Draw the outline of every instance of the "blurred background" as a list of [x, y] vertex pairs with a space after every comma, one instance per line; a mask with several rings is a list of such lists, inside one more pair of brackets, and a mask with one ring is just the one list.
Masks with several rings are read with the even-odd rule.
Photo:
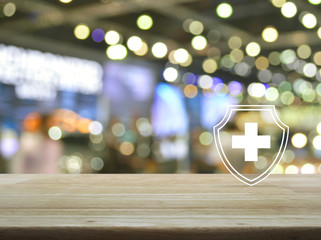
[[[0, 0], [0, 172], [5, 173], [218, 173], [227, 172], [217, 154], [213, 140], [212, 127], [222, 119], [229, 104], [274, 104], [282, 121], [290, 127], [289, 145], [279, 166], [275, 169], [274, 173], [321, 173], [321, 164], [321, 0], [272, 0], [268, 1], [250, 0], [229, 0], [225, 2], [210, 0], [94, 0], [90, 1], [82, 0]], [[263, 154], [255, 168], [263, 168], [267, 162]], [[240, 119], [235, 119], [236, 127]]]

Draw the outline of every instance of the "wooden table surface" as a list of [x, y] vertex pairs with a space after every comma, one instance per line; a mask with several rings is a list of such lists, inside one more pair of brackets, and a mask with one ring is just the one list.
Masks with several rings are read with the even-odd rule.
[[252, 187], [246, 185], [240, 182], [231, 175], [204, 175], [196, 174], [126, 175], [0, 175], [0, 239], [137, 239], [171, 239], [176, 240], [207, 239], [321, 239], [321, 175], [270, 175], [266, 180]]

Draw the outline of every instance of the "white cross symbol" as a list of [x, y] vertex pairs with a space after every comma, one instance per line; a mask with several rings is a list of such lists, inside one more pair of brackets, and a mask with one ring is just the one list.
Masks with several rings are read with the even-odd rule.
[[266, 148], [264, 149], [270, 148], [270, 136], [266, 135], [260, 136], [258, 134], [258, 124], [256, 123], [245, 123], [245, 135], [241, 136], [233, 135], [232, 138], [232, 148], [235, 149], [244, 149], [245, 153], [245, 161], [257, 161], [258, 159], [258, 149]]

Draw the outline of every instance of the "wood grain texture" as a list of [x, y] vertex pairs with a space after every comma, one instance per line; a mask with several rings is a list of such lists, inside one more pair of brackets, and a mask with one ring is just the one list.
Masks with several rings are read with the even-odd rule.
[[170, 175], [166, 174], [156, 175], [122, 175], [0, 175], [0, 239], [93, 239], [97, 238], [106, 239], [171, 239], [175, 240], [202, 239], [321, 239], [321, 175], [272, 175], [258, 185], [250, 187], [240, 182], [231, 175], [206, 175], [182, 174]]

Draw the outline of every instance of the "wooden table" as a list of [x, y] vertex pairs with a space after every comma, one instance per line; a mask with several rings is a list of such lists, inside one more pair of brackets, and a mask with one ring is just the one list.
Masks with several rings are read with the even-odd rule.
[[321, 175], [272, 175], [258, 185], [250, 187], [240, 182], [231, 175], [195, 175], [191, 174], [161, 175], [146, 175], [0, 175], [0, 239], [99, 239], [166, 239], [178, 240], [201, 239], [292, 239], [321, 239]]

